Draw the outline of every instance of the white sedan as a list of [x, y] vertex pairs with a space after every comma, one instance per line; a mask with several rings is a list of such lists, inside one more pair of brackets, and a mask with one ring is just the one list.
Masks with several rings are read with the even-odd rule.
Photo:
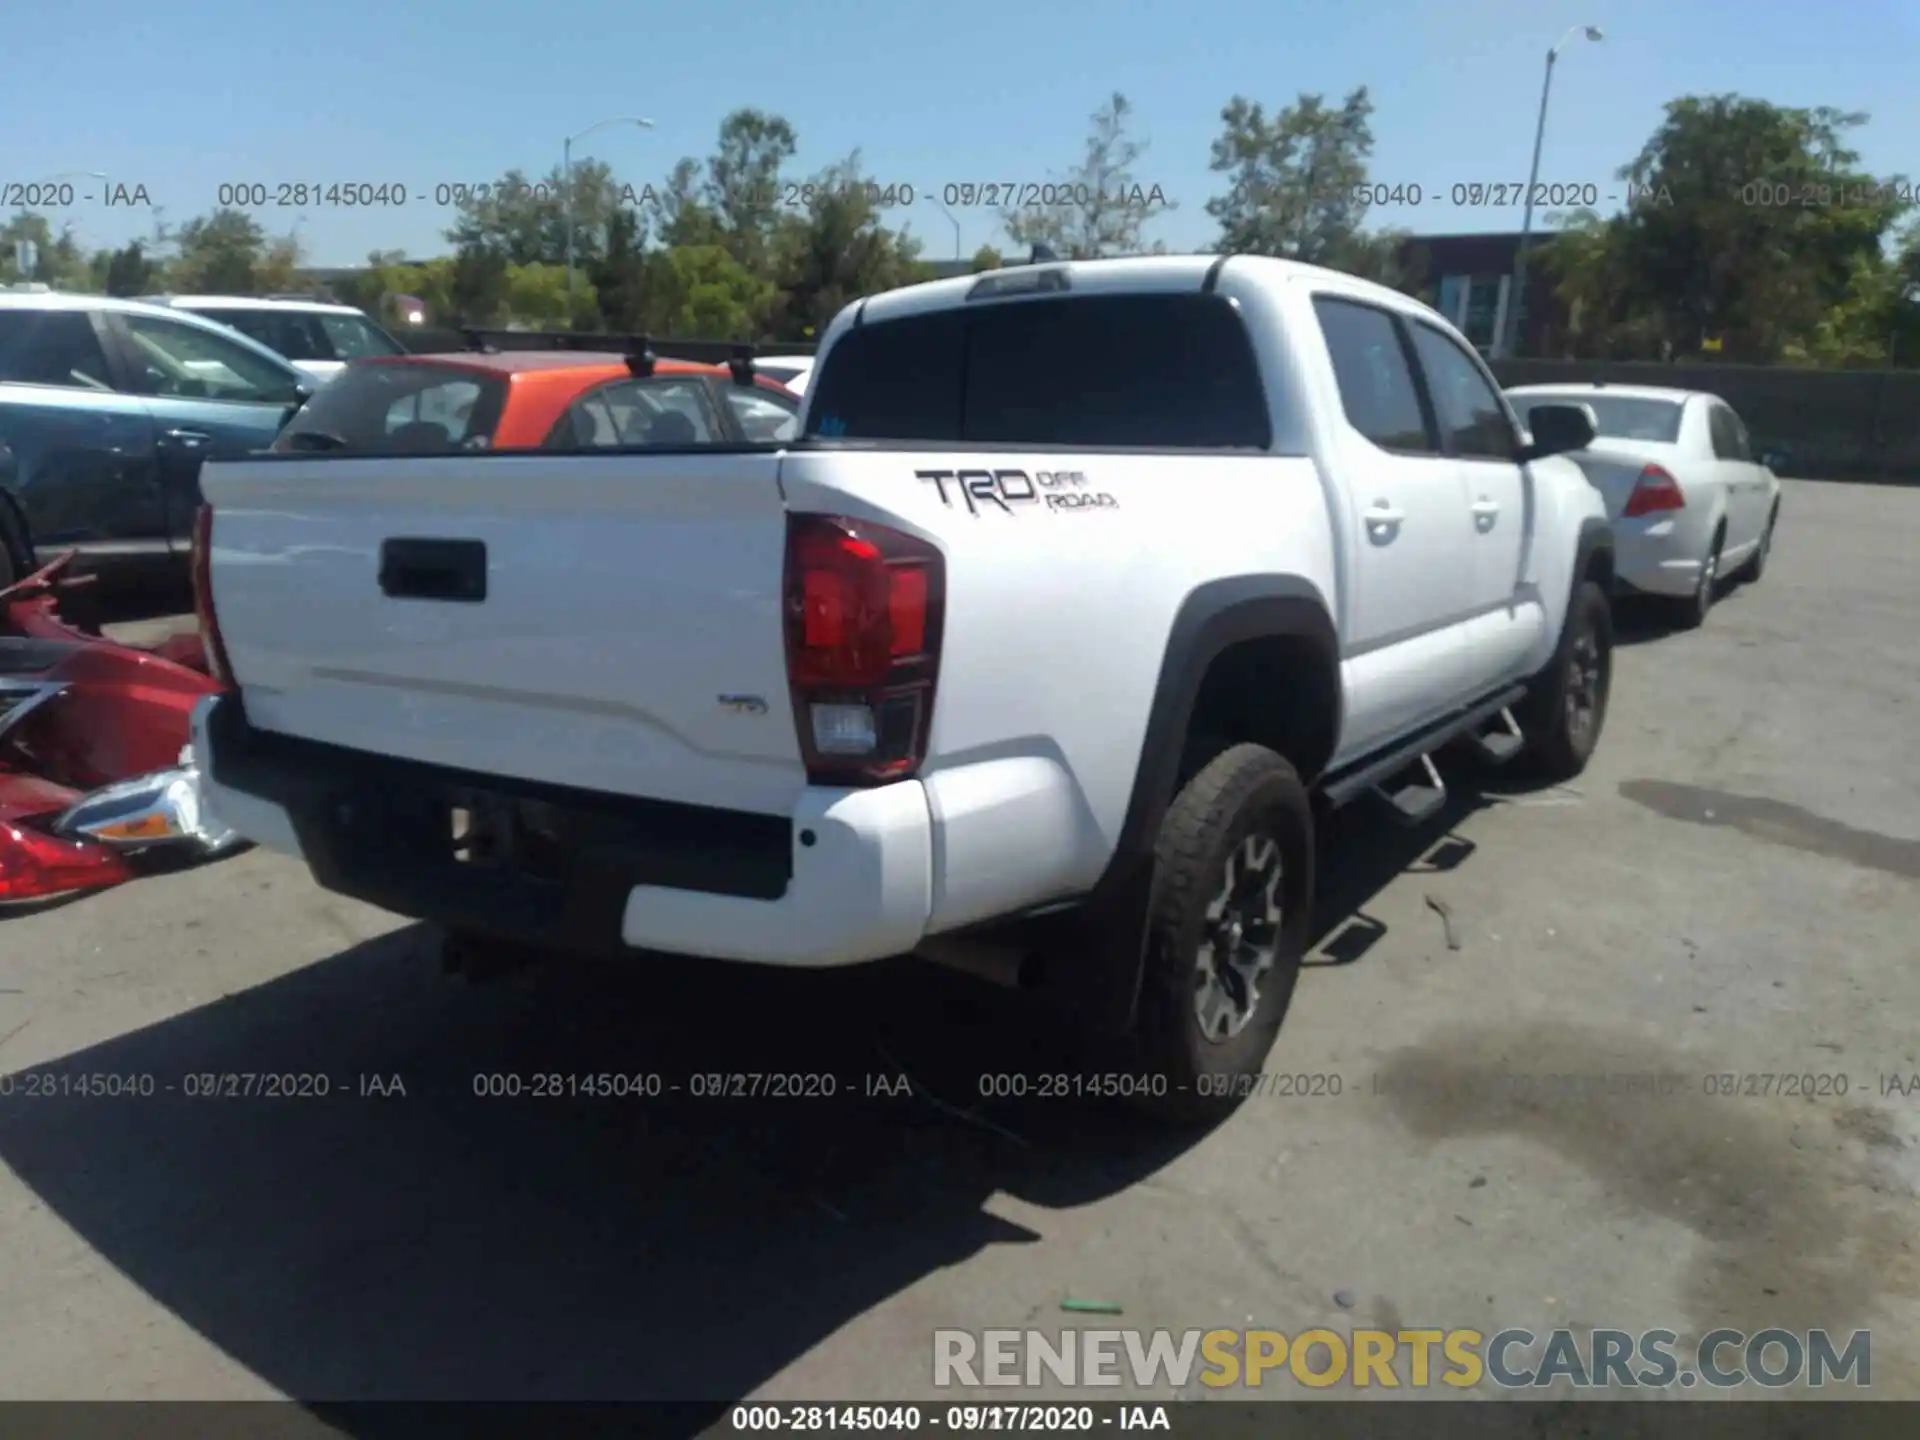
[[755, 359], [756, 372], [774, 380], [796, 395], [805, 395], [815, 359], [809, 356], [779, 356]]
[[1623, 589], [1667, 598], [1680, 625], [1691, 629], [1704, 622], [1723, 580], [1758, 581], [1768, 561], [1779, 513], [1781, 486], [1770, 465], [1780, 456], [1755, 456], [1745, 425], [1723, 399], [1701, 391], [1601, 384], [1517, 386], [1505, 392], [1524, 426], [1534, 405], [1584, 405], [1593, 419], [1597, 437], [1585, 450], [1569, 453], [1604, 497], [1616, 536], [1616, 578]]

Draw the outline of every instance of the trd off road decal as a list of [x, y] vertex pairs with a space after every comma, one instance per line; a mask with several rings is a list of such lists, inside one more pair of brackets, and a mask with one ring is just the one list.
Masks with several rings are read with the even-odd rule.
[[1065, 512], [1118, 509], [1117, 500], [1109, 493], [1092, 491], [1083, 471], [1026, 471], [1014, 469], [963, 469], [959, 470], [916, 470], [916, 478], [934, 485], [944, 506], [953, 507], [956, 493], [971, 515], [979, 515], [983, 507], [995, 506], [1010, 514], [1020, 505], [1038, 505], [1047, 510]]

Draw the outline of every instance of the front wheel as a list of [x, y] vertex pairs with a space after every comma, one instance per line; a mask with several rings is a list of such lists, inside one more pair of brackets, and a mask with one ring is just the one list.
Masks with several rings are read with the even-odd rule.
[[1290, 1002], [1309, 933], [1314, 861], [1313, 816], [1309, 794], [1291, 763], [1258, 744], [1238, 744], [1224, 750], [1185, 784], [1167, 811], [1156, 839], [1146, 920], [1145, 965], [1133, 1057], [1144, 1071], [1166, 1078], [1165, 1093], [1140, 1102], [1159, 1117], [1181, 1123], [1208, 1122], [1232, 1111], [1260, 1074]]
[[1754, 553], [1742, 567], [1736, 578], [1743, 584], [1751, 584], [1760, 580], [1765, 572], [1773, 543], [1778, 514], [1777, 508], [1770, 514]]
[[1610, 691], [1613, 644], [1612, 611], [1605, 591], [1594, 581], [1583, 581], [1575, 591], [1555, 657], [1535, 680], [1527, 698], [1521, 703], [1519, 719], [1530, 766], [1545, 778], [1559, 783], [1582, 773], [1596, 746], [1604, 724]]

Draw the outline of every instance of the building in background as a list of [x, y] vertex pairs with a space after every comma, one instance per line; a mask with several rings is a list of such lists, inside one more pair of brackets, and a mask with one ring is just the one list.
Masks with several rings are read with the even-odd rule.
[[[1464, 234], [1409, 237], [1403, 247], [1403, 259], [1424, 277], [1419, 297], [1449, 319], [1484, 354], [1489, 354], [1514, 302], [1512, 278], [1521, 238], [1516, 232], [1500, 234]], [[1556, 282], [1540, 263], [1540, 250], [1551, 233], [1534, 232], [1525, 294], [1517, 315], [1518, 357], [1553, 355], [1565, 332], [1568, 314], [1555, 293]]]

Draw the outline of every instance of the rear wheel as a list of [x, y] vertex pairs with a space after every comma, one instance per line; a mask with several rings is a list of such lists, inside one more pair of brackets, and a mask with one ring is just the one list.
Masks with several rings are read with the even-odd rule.
[[1610, 689], [1613, 642], [1612, 611], [1606, 594], [1598, 582], [1583, 581], [1575, 591], [1555, 657], [1535, 680], [1517, 715], [1525, 741], [1524, 759], [1535, 772], [1552, 781], [1569, 780], [1583, 771], [1595, 748], [1604, 725]]
[[1717, 529], [1710, 544], [1708, 552], [1701, 564], [1693, 594], [1675, 603], [1675, 624], [1682, 629], [1696, 629], [1704, 623], [1715, 601], [1720, 578], [1720, 562], [1724, 541], [1724, 529]]
[[1288, 1007], [1307, 940], [1313, 885], [1313, 819], [1309, 795], [1292, 765], [1275, 752], [1254, 744], [1237, 744], [1219, 754], [1186, 783], [1169, 808], [1156, 839], [1147, 915], [1145, 965], [1133, 1057], [1164, 1094], [1140, 1097], [1143, 1106], [1162, 1118], [1181, 1123], [1206, 1122], [1231, 1112], [1261, 1071]]

